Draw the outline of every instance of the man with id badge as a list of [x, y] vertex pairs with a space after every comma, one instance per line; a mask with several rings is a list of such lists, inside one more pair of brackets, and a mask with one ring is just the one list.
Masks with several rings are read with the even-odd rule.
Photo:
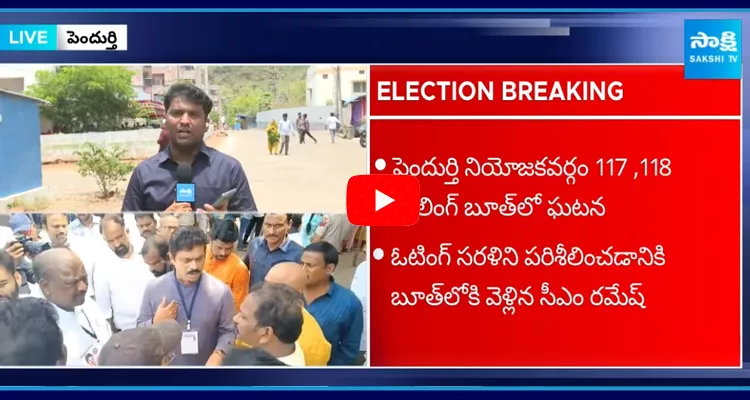
[[53, 248], [35, 257], [33, 264], [33, 269], [39, 283], [40, 296], [48, 301], [54, 306], [58, 316], [58, 324], [63, 334], [64, 343], [67, 349], [67, 366], [94, 366], [98, 364], [98, 358], [101, 347], [109, 340], [112, 335], [111, 326], [94, 301], [86, 295], [88, 288], [88, 277], [82, 261], [74, 252], [66, 248]]
[[171, 319], [176, 320], [182, 328], [179, 350], [170, 364], [174, 366], [195, 366], [199, 365], [218, 366], [234, 344], [236, 332], [233, 320], [235, 309], [234, 301], [229, 287], [221, 281], [203, 271], [208, 240], [204, 232], [196, 227], [182, 227], [177, 230], [170, 242], [170, 260], [174, 266], [174, 272], [166, 274], [150, 282], [145, 291], [138, 320], [138, 327], [147, 327]]

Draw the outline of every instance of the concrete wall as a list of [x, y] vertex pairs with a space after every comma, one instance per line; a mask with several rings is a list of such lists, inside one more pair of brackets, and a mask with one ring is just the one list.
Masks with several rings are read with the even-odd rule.
[[[98, 132], [75, 134], [61, 134], [41, 136], [41, 143], [42, 163], [69, 162], [79, 161], [74, 153], [85, 148], [84, 143], [90, 142], [100, 145], [111, 146], [117, 144], [126, 150], [125, 159], [144, 159], [152, 156], [158, 152], [157, 142], [161, 129], [140, 129], [130, 131]], [[209, 129], [205, 138], [210, 137], [213, 133], [213, 129]]]
[[331, 112], [335, 112], [335, 106], [322, 106], [320, 107], [298, 107], [272, 110], [261, 112], [257, 114], [257, 128], [265, 129], [269, 122], [273, 119], [280, 121], [284, 113], [288, 113], [288, 118], [295, 122], [298, 113], [308, 114], [308, 119], [310, 123], [311, 130], [325, 130], [325, 122], [330, 115]]

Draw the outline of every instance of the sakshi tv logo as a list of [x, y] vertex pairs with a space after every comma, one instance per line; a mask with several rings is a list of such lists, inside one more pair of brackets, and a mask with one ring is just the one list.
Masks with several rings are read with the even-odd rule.
[[741, 20], [686, 20], [684, 27], [684, 73], [686, 79], [742, 79], [742, 43]]

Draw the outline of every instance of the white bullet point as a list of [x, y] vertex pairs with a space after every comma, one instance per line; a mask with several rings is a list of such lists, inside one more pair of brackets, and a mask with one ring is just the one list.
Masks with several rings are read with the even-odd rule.
[[375, 168], [379, 171], [383, 171], [386, 167], [386, 162], [384, 159], [380, 158], [375, 161]]
[[377, 248], [373, 250], [373, 257], [377, 260], [381, 260], [384, 256], [384, 252], [382, 249], [378, 248]]

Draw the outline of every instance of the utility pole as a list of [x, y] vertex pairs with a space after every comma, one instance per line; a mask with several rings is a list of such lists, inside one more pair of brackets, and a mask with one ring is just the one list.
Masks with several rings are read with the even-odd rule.
[[335, 94], [334, 92], [335, 103], [336, 117], [341, 119], [342, 109], [342, 104], [341, 81], [341, 69], [340, 65], [335, 65]]
[[[223, 117], [222, 106], [222, 95], [221, 90], [217, 88], [216, 92], [217, 102], [217, 111], [220, 120], [219, 123], [221, 125], [221, 118]], [[223, 125], [222, 127], [221, 127], [223, 132]]]
[[208, 94], [210, 94], [209, 82], [208, 73], [208, 66], [204, 65], [202, 69], [203, 77], [203, 83], [204, 91]]

